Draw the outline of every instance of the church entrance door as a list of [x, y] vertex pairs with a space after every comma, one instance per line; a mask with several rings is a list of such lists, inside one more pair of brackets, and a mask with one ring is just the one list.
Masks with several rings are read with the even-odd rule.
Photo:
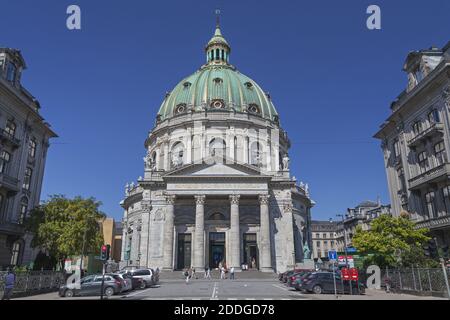
[[210, 268], [218, 268], [220, 263], [222, 265], [226, 262], [225, 241], [225, 233], [221, 232], [210, 232], [209, 235], [209, 264]]
[[191, 234], [179, 234], [178, 237], [178, 246], [177, 265], [177, 269], [181, 270], [185, 268], [190, 268], [191, 266]]
[[244, 234], [244, 264], [246, 264], [247, 265], [249, 269], [258, 269], [258, 250], [257, 243], [256, 234], [252, 233], [247, 233], [249, 234]]

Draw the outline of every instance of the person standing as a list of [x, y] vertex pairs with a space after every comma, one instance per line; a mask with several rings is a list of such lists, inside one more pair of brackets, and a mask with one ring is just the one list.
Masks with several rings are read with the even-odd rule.
[[211, 270], [209, 266], [207, 267], [207, 271], [206, 278], [210, 280], [211, 280]]
[[230, 272], [230, 280], [234, 280], [235, 278], [235, 273], [234, 275], [235, 270], [234, 267], [231, 267]]
[[189, 282], [189, 277], [190, 277], [188, 269], [186, 269], [184, 273], [186, 284], [190, 283]]
[[16, 281], [16, 277], [14, 273], [12, 272], [10, 268], [8, 268], [7, 271], [7, 273], [5, 277], [5, 281], [4, 294], [2, 298], [2, 300], [10, 300], [11, 297], [13, 292], [15, 283]]
[[223, 266], [220, 271], [220, 277], [221, 279], [225, 279], [225, 269]]

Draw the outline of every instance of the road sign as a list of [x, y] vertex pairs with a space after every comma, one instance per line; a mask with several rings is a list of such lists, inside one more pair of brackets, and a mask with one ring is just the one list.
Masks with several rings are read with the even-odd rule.
[[335, 251], [329, 251], [328, 253], [328, 257], [331, 262], [331, 260], [336, 261], [337, 259], [337, 252]]
[[342, 268], [341, 271], [341, 275], [343, 280], [350, 280], [351, 276], [350, 278], [350, 274], [349, 269], [345, 268]]
[[351, 280], [354, 281], [358, 281], [359, 276], [358, 271], [359, 270], [355, 268], [351, 268], [349, 271]]

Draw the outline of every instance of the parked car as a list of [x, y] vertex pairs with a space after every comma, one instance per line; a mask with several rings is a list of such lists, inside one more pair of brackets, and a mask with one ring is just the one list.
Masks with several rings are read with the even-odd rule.
[[[75, 284], [66, 284], [60, 287], [59, 292], [59, 296], [64, 297], [82, 296], [101, 295], [102, 275], [92, 275], [85, 277], [80, 280], [80, 287], [77, 289]], [[116, 275], [112, 274], [105, 274], [104, 281], [104, 287], [103, 292], [105, 296], [109, 297], [122, 291], [122, 282], [120, 278]]]
[[286, 283], [288, 279], [288, 277], [292, 276], [293, 274], [297, 272], [301, 272], [303, 270], [297, 269], [293, 270], [285, 271], [287, 272], [283, 273], [283, 276], [281, 280], [282, 282]]
[[122, 288], [121, 292], [127, 292], [133, 290], [132, 281], [132, 276], [126, 273], [118, 273], [113, 275], [116, 276], [120, 278], [123, 281]]
[[[333, 273], [327, 272], [313, 272], [304, 277], [300, 281], [295, 284], [295, 288], [298, 290], [315, 293], [315, 294], [330, 293], [334, 293], [334, 283], [336, 283], [336, 288], [338, 293], [350, 293], [350, 281], [343, 281], [339, 275], [335, 275], [336, 282], [334, 282], [333, 277]], [[360, 282], [352, 281], [352, 294], [364, 294], [365, 290], [364, 285]]]
[[288, 279], [286, 283], [287, 286], [290, 287], [295, 287], [295, 284], [310, 273], [313, 271], [308, 271], [304, 270], [306, 271], [297, 272], [291, 275]]
[[156, 284], [159, 283], [159, 271], [156, 271], [150, 268], [145, 269], [141, 268], [142, 269], [126, 269], [121, 272], [130, 274], [133, 278], [139, 278], [143, 280], [144, 285], [140, 284], [144, 287], [148, 287]]

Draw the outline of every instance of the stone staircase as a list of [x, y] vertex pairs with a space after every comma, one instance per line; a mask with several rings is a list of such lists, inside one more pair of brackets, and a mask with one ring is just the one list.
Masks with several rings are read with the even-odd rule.
[[[235, 272], [235, 280], [277, 280], [278, 278], [277, 273], [270, 273], [262, 272], [255, 270], [249, 270], [245, 271]], [[160, 281], [171, 280], [184, 280], [185, 278], [182, 270], [178, 270], [174, 271], [160, 271]], [[217, 270], [211, 270], [211, 276], [212, 280], [220, 280], [220, 272]], [[202, 271], [196, 273], [196, 278], [199, 280], [204, 280], [204, 272]], [[226, 276], [227, 280], [229, 277], [229, 273], [227, 273]]]

